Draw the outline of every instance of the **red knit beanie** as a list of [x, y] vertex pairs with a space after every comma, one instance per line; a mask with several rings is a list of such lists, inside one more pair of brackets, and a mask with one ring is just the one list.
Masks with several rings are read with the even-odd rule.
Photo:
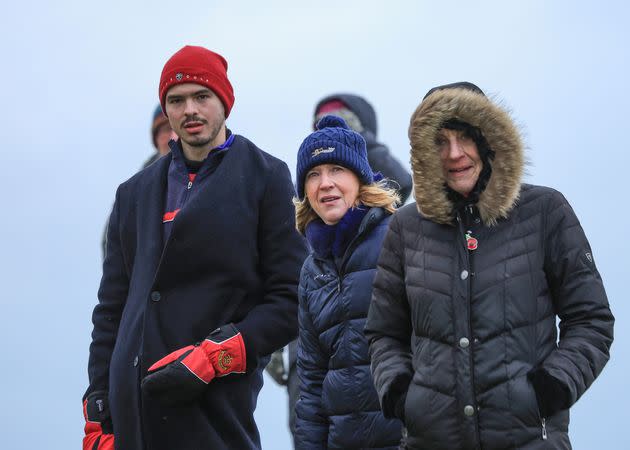
[[165, 103], [166, 92], [175, 85], [185, 83], [194, 83], [209, 87], [219, 98], [225, 107], [225, 117], [228, 117], [234, 102], [234, 96], [233, 89], [227, 77], [227, 62], [221, 55], [199, 46], [185, 46], [177, 52], [166, 62], [161, 75], [159, 86], [159, 98], [162, 109], [166, 114]]

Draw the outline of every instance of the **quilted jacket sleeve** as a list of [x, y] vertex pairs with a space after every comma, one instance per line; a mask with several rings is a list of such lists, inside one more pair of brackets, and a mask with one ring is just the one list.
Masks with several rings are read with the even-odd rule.
[[304, 280], [306, 271], [303, 271], [298, 292], [299, 304], [298, 316], [299, 324], [299, 334], [297, 356], [297, 369], [300, 382], [300, 390], [299, 399], [296, 406], [296, 433], [295, 438], [296, 450], [308, 450], [327, 449], [328, 433], [328, 423], [326, 415], [322, 408], [322, 387], [327, 370], [328, 359], [320, 345], [318, 336], [306, 304], [305, 285]]
[[600, 274], [596, 267], [591, 249], [583, 230], [574, 212], [562, 194], [553, 190], [546, 212], [545, 251], [545, 270], [554, 303], [554, 309], [560, 320], [560, 337], [557, 349], [552, 352], [543, 363], [541, 368], [558, 380], [568, 388], [569, 395], [567, 408], [574, 404], [599, 375], [609, 358], [609, 353], [613, 338], [614, 317], [611, 312]]
[[404, 280], [404, 265], [401, 224], [399, 222], [399, 215], [394, 215], [383, 244], [377, 267], [377, 272], [374, 280], [372, 298], [368, 314], [365, 333], [370, 345], [371, 369], [375, 385], [384, 415], [389, 418], [394, 417], [404, 420], [403, 409], [408, 387], [413, 374], [411, 359], [410, 342], [412, 330]]

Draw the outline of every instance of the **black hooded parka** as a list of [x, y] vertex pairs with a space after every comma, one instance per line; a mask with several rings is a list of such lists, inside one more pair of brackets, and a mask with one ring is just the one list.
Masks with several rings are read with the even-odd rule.
[[[412, 117], [409, 131], [416, 204], [403, 207], [393, 216], [379, 260], [366, 328], [375, 383], [385, 415], [396, 415], [406, 423], [409, 449], [571, 449], [568, 433], [569, 409], [601, 372], [609, 358], [614, 320], [588, 241], [573, 210], [561, 193], [546, 187], [520, 184], [524, 165], [521, 138], [508, 114], [479, 92], [457, 87], [436, 90], [424, 99]], [[490, 179], [474, 204], [454, 203], [447, 193], [435, 137], [445, 122], [455, 119], [480, 129], [494, 155]], [[533, 384], [533, 374], [542, 375], [542, 383]], [[559, 340], [555, 319], [559, 318]]]

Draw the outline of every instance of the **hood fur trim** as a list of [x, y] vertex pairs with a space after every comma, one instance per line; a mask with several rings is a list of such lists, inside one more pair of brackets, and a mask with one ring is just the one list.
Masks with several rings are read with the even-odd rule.
[[435, 143], [438, 131], [446, 120], [456, 118], [480, 129], [495, 155], [492, 165], [492, 174], [485, 190], [481, 195], [477, 204], [483, 222], [488, 226], [495, 225], [499, 219], [507, 216], [518, 199], [524, 168], [524, 149], [520, 134], [508, 112], [484, 96], [466, 89], [456, 88], [436, 91], [422, 101], [410, 119], [409, 136], [411, 147], [411, 163], [414, 186], [414, 192], [417, 208], [423, 216], [439, 223], [452, 224], [454, 220], [453, 204], [448, 198], [444, 187], [445, 181], [442, 171], [442, 164]]

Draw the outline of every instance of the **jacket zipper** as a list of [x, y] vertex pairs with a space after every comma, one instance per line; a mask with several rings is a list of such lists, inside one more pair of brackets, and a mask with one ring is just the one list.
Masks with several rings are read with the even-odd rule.
[[[473, 255], [468, 249], [465, 237], [465, 231], [461, 216], [459, 212], [457, 212], [457, 220], [459, 228], [459, 232], [460, 240], [463, 240], [466, 258], [467, 268], [469, 270], [468, 281], [467, 303], [466, 301], [468, 316], [468, 324], [469, 336], [472, 342], [474, 341], [472, 329], [471, 308], [472, 280], [474, 272], [473, 261]], [[471, 384], [471, 389], [473, 396], [473, 406], [475, 410], [475, 414], [474, 418], [475, 422], [475, 428], [477, 439], [477, 448], [480, 448], [481, 441], [481, 437], [479, 429], [478, 416], [478, 409], [475, 392], [474, 365], [472, 350], [471, 348], [468, 353], [469, 357]]]
[[542, 429], [542, 438], [543, 440], [547, 440], [546, 420], [544, 417], [541, 419]]

